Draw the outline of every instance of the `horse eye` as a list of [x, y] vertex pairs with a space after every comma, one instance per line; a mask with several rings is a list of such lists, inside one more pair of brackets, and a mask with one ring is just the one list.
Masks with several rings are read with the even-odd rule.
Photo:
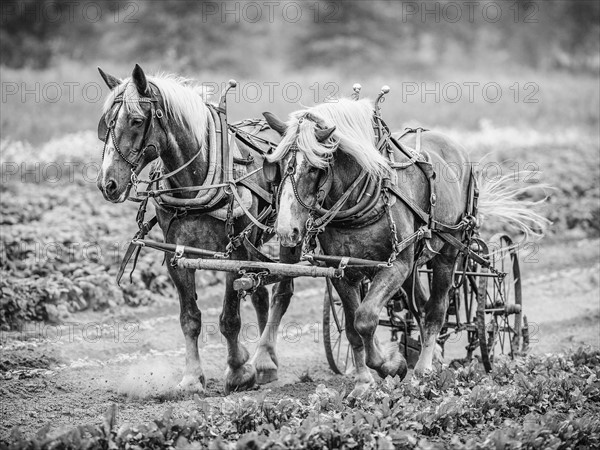
[[143, 119], [137, 118], [135, 118], [131, 120], [131, 124], [134, 126], [139, 126], [143, 123]]

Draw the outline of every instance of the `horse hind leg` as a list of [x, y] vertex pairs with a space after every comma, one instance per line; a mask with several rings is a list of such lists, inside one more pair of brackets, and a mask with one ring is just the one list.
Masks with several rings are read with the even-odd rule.
[[[423, 288], [423, 286], [419, 277], [418, 268], [414, 268], [417, 272], [416, 277], [413, 279], [413, 273], [408, 277], [403, 287], [409, 296], [409, 303], [408, 305], [411, 312], [420, 326], [421, 319], [420, 312], [423, 311], [427, 302], [428, 298]], [[436, 344], [433, 360], [441, 364], [443, 361], [443, 349], [441, 345]], [[414, 294], [414, 302], [411, 296], [411, 294]], [[414, 290], [413, 287], [413, 281], [414, 279]]]
[[180, 322], [185, 340], [185, 358], [186, 362], [183, 377], [177, 387], [182, 390], [200, 393], [205, 393], [205, 379], [200, 360], [198, 346], [198, 338], [201, 332], [201, 313], [197, 306], [196, 302], [195, 279], [194, 275], [195, 271], [189, 270], [180, 270], [168, 265], [168, 270], [171, 278], [175, 285], [178, 292], [180, 304]]
[[419, 326], [420, 326], [422, 349], [414, 369], [416, 374], [422, 374], [432, 370], [433, 366], [433, 360], [440, 358], [440, 351], [437, 341], [440, 331], [444, 324], [448, 303], [448, 293], [452, 283], [452, 274], [454, 261], [454, 257], [441, 254], [432, 260], [433, 275], [431, 291], [430, 297], [425, 304], [423, 310], [420, 314]]

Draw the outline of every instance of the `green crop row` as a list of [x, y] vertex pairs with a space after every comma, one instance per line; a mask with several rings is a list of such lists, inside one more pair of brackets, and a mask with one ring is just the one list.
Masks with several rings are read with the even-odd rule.
[[115, 425], [115, 407], [106, 413], [103, 426], [88, 425], [66, 430], [50, 431], [50, 423], [31, 440], [24, 440], [17, 429], [13, 434], [11, 443], [3, 443], [2, 448], [79, 448], [102, 449], [175, 448], [321, 449], [325, 448], [422, 449], [452, 448], [463, 449], [536, 449], [597, 448], [600, 444], [600, 350], [580, 349], [565, 355], [532, 356], [514, 361], [506, 360], [498, 361], [493, 372], [488, 375], [475, 362], [455, 370], [445, 367], [424, 378], [411, 378], [401, 382], [396, 379], [384, 379], [364, 398], [350, 400], [345, 393], [319, 385], [306, 401], [291, 398], [269, 399], [267, 390], [255, 397], [225, 398], [218, 409], [196, 396], [196, 408], [184, 419], [174, 419], [171, 408], [161, 418], [139, 425]]

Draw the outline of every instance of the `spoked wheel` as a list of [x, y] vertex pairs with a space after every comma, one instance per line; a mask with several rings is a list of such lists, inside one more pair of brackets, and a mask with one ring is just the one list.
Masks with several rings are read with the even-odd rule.
[[485, 278], [487, 284], [485, 292], [485, 298], [481, 298], [478, 307], [478, 326], [480, 317], [485, 316], [485, 330], [479, 329], [483, 364], [487, 371], [491, 371], [494, 358], [498, 355], [507, 355], [513, 358], [527, 349], [528, 345], [527, 333], [523, 333], [523, 323], [521, 279], [517, 251], [509, 236], [502, 234], [496, 234], [490, 240], [488, 252], [493, 271], [496, 276]]
[[[458, 307], [457, 316], [466, 326], [467, 335], [466, 360], [470, 361], [477, 350], [481, 350], [481, 361], [489, 360], [485, 336], [486, 320], [484, 308], [480, 310], [479, 305], [484, 303], [487, 293], [487, 278], [489, 274], [489, 270], [472, 259], [461, 256], [457, 266], [455, 282], [459, 284], [453, 290], [454, 300]], [[480, 238], [474, 238], [471, 244], [471, 251], [481, 256], [487, 255], [488, 251], [487, 245]]]
[[323, 332], [325, 352], [330, 369], [337, 374], [350, 374], [355, 368], [353, 353], [345, 332], [345, 316], [341, 300], [337, 294], [330, 280], [326, 278], [326, 286], [323, 307]]

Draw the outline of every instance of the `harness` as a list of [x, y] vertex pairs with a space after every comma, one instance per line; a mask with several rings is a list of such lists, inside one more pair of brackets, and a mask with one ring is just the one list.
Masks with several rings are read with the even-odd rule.
[[[424, 243], [416, 252], [415, 266], [419, 255], [425, 247], [434, 252], [428, 243], [434, 234], [457, 249], [466, 256], [491, 269], [489, 262], [470, 249], [471, 240], [477, 225], [476, 219], [478, 194], [476, 178], [471, 167], [468, 189], [468, 200], [465, 212], [459, 224], [450, 225], [438, 221], [435, 216], [435, 209], [437, 200], [435, 179], [436, 175], [429, 156], [421, 147], [422, 134], [428, 130], [421, 128], [407, 128], [400, 138], [393, 137], [387, 125], [382, 119], [378, 105], [386, 92], [385, 88], [377, 99], [373, 120], [376, 139], [376, 148], [386, 157], [389, 167], [395, 171], [402, 170], [412, 166], [417, 166], [424, 176], [429, 186], [428, 203], [424, 209], [397, 184], [395, 174], [377, 179], [369, 177], [364, 169], [338, 200], [328, 209], [323, 208], [322, 204], [328, 192], [319, 190], [315, 204], [309, 206], [299, 194], [294, 177], [298, 147], [295, 140], [291, 147], [292, 157], [285, 171], [282, 184], [289, 176], [297, 202], [309, 211], [310, 215], [306, 225], [305, 248], [308, 253], [312, 253], [316, 247], [316, 238], [327, 226], [336, 227], [342, 226], [359, 228], [374, 223], [387, 214], [392, 242], [392, 250], [388, 259], [384, 264], [373, 261], [373, 265], [390, 266], [401, 252], [413, 244]], [[420, 224], [416, 230], [399, 241], [396, 225], [392, 215], [392, 207], [396, 199], [406, 205]], [[342, 209], [349, 198], [362, 184], [362, 189], [355, 206], [346, 209]], [[414, 150], [399, 141], [411, 132], [416, 134]], [[395, 161], [395, 150], [399, 151], [409, 160], [405, 161]], [[331, 178], [333, 170], [331, 159], [327, 168], [327, 179]], [[462, 240], [455, 237], [456, 232], [461, 232]], [[305, 255], [306, 259], [312, 260], [311, 255]], [[368, 197], [364, 195], [365, 191], [371, 193]], [[321, 186], [329, 184], [325, 181]]]
[[[157, 87], [149, 83], [148, 97], [142, 97], [137, 101], [151, 104], [151, 115], [143, 134], [141, 150], [134, 150], [126, 154], [120, 149], [115, 133], [116, 119], [124, 101], [123, 94], [116, 97], [109, 117], [101, 118], [98, 129], [98, 138], [104, 141], [102, 160], [110, 138], [119, 157], [129, 165], [132, 173], [129, 186], [137, 186], [140, 182], [148, 184], [145, 190], [128, 199], [140, 203], [136, 219], [139, 228], [125, 253], [117, 277], [119, 282], [129, 261], [133, 257], [134, 261], [130, 277], [135, 268], [141, 247], [134, 243], [146, 236], [158, 221], [156, 216], [145, 222], [145, 215], [148, 201], [152, 198], [157, 208], [173, 213], [165, 231], [166, 236], [174, 221], [191, 214], [213, 213], [221, 209], [226, 208], [224, 220], [229, 241], [224, 252], [212, 256], [227, 259], [238, 246], [244, 245], [251, 255], [266, 258], [250, 241], [247, 237], [255, 226], [268, 234], [272, 232], [272, 223], [274, 215], [271, 192], [264, 189], [251, 179], [261, 168], [246, 173], [245, 167], [255, 162], [250, 149], [262, 155], [272, 150], [277, 144], [254, 134], [268, 128], [264, 120], [247, 120], [229, 125], [227, 121], [226, 96], [228, 90], [236, 85], [232, 79], [222, 95], [218, 106], [208, 105], [215, 127], [216, 140], [210, 144], [209, 172], [201, 186], [168, 187], [168, 179], [185, 169], [202, 153], [202, 148], [180, 167], [167, 173], [161, 173], [161, 168], [155, 164], [148, 180], [138, 179], [137, 170], [148, 149], [152, 147], [158, 150], [158, 142], [149, 142], [156, 121], [165, 134], [168, 152], [170, 150], [165, 115], [161, 108], [162, 98]], [[237, 190], [241, 185], [267, 204], [255, 218], [245, 205]], [[251, 221], [241, 233], [234, 234], [234, 212], [236, 208]], [[195, 198], [181, 198], [174, 195], [185, 192], [198, 192]], [[243, 167], [243, 175], [235, 177], [235, 167]], [[234, 148], [238, 149], [240, 156], [234, 156]], [[161, 188], [160, 182], [166, 186]]]

